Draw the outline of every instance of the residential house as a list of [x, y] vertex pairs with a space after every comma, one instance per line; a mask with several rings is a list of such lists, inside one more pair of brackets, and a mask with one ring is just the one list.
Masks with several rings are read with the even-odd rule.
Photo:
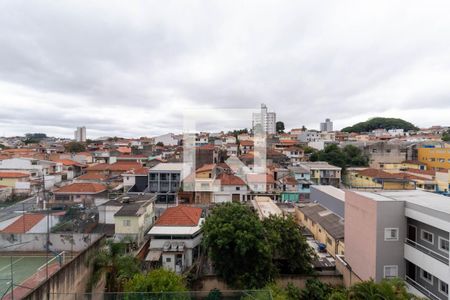
[[313, 203], [305, 204], [295, 207], [296, 211], [296, 218], [299, 223], [310, 231], [315, 239], [321, 243], [330, 255], [334, 257], [345, 254], [344, 233], [344, 219], [319, 204]]
[[304, 158], [304, 151], [302, 148], [298, 147], [289, 147], [282, 150], [281, 150], [283, 154], [287, 156], [290, 160], [291, 163], [296, 163], [302, 161]]
[[155, 204], [156, 196], [152, 195], [150, 199], [142, 201], [137, 201], [128, 203], [124, 200], [128, 200], [125, 195], [122, 199], [123, 205], [114, 215], [115, 233], [115, 240], [123, 241], [125, 239], [130, 239], [140, 245], [144, 240], [144, 236], [153, 224], [155, 219]]
[[162, 267], [177, 273], [181, 273], [191, 266], [199, 258], [201, 249], [202, 233], [201, 225], [203, 224], [202, 209], [197, 207], [193, 207], [181, 205], [174, 207], [169, 207], [164, 212], [157, 220], [155, 224], [148, 233], [151, 238], [148, 255], [145, 260], [153, 267]]
[[11, 188], [11, 193], [18, 194], [30, 194], [31, 190], [30, 175], [31, 174], [24, 172], [1, 171], [0, 172], [0, 185]]
[[95, 200], [100, 199], [107, 199], [108, 195], [107, 187], [105, 185], [98, 183], [80, 183], [76, 182], [62, 187], [53, 191], [53, 202], [74, 202], [83, 204], [89, 206], [95, 205]]
[[214, 196], [213, 203], [236, 202], [241, 202], [241, 203], [246, 201], [246, 197], [249, 191], [246, 183], [242, 179], [235, 175], [227, 173], [222, 173], [216, 178], [220, 183], [220, 190], [215, 192], [214, 193], [213, 198]]
[[295, 166], [291, 166], [288, 168], [293, 175], [297, 182], [298, 191], [299, 195], [299, 200], [309, 199], [310, 191], [310, 186], [314, 184], [314, 183], [315, 182], [311, 181], [310, 173], [310, 169], [303, 167]]
[[177, 194], [181, 186], [182, 181], [190, 172], [189, 168], [186, 164], [180, 163], [160, 163], [154, 167], [149, 170], [149, 177], [148, 192], [157, 194], [157, 202], [164, 203], [176, 203], [177, 199]]
[[339, 187], [341, 180], [341, 168], [330, 164], [326, 162], [322, 162], [303, 162], [299, 164], [299, 166], [308, 170], [310, 174], [310, 180], [319, 185], [331, 185]]
[[240, 141], [240, 153], [243, 154], [247, 154], [254, 151], [254, 142], [251, 140], [244, 140]]
[[426, 145], [418, 148], [418, 160], [423, 163], [426, 164], [429, 169], [450, 169], [450, 146], [444, 147], [437, 145]]

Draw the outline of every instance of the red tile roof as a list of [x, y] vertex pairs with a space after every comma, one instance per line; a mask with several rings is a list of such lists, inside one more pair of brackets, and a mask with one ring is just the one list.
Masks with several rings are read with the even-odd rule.
[[96, 173], [86, 173], [88, 174], [84, 174], [74, 179], [85, 180], [98, 180], [102, 181], [107, 179], [107, 177], [105, 175]]
[[64, 186], [53, 192], [56, 194], [59, 193], [65, 194], [64, 193], [85, 194], [95, 194], [100, 193], [106, 190], [106, 188], [103, 184], [97, 183], [72, 183], [72, 184]]
[[127, 147], [118, 147], [116, 150], [121, 153], [126, 153], [130, 154], [131, 152], [131, 148]]
[[139, 168], [130, 170], [124, 174], [137, 175], [148, 175], [149, 173], [149, 168], [145, 167], [143, 167]]
[[202, 208], [180, 205], [179, 206], [167, 208], [157, 221], [156, 220], [155, 226], [196, 226], [200, 223], [199, 222], [202, 212]]
[[421, 170], [412, 168], [408, 168], [406, 171], [408, 172], [420, 174], [424, 175], [428, 175], [435, 176], [436, 171], [434, 170]]
[[271, 184], [275, 183], [274, 177], [272, 175], [268, 174], [247, 174], [247, 181], [250, 183], [262, 183], [265, 181], [266, 184]]
[[204, 165], [197, 169], [196, 172], [199, 172], [212, 171], [216, 165], [214, 164], [204, 164]]
[[76, 166], [83, 167], [84, 165], [72, 160], [66, 159], [56, 159], [52, 161], [57, 162], [64, 164], [62, 165], [66, 166]]
[[218, 176], [218, 178], [222, 184], [220, 185], [246, 185], [246, 183], [240, 178], [234, 175], [225, 173], [223, 173]]
[[20, 172], [0, 172], [0, 178], [23, 178], [31, 176], [29, 175], [31, 174]]
[[249, 140], [244, 140], [240, 142], [240, 145], [243, 146], [254, 146], [254, 142]]
[[87, 169], [87, 172], [92, 171], [121, 171], [125, 172], [133, 169], [137, 169], [142, 168], [142, 164], [135, 162], [121, 161], [123, 162], [118, 162], [111, 164], [103, 163], [95, 165], [92, 166]]
[[1, 231], [1, 232], [6, 233], [25, 233], [30, 230], [42, 220], [45, 216], [44, 214], [25, 214], [20, 217]]

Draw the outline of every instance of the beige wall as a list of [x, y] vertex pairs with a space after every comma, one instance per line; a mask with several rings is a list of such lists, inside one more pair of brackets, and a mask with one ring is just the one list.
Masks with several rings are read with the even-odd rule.
[[346, 195], [345, 200], [345, 245], [346, 243], [345, 259], [355, 273], [363, 280], [368, 280], [376, 277], [376, 237], [377, 215], [377, 208], [376, 201], [370, 200], [351, 191], [345, 191]]

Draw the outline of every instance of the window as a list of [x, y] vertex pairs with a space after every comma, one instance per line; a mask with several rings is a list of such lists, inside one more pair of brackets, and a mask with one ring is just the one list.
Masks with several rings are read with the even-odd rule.
[[439, 248], [440, 250], [448, 253], [449, 251], [449, 240], [441, 237], [438, 238], [439, 242]]
[[430, 232], [423, 230], [421, 232], [421, 239], [429, 243], [433, 244], [434, 242], [434, 234]]
[[420, 275], [422, 279], [431, 284], [433, 284], [433, 276], [429, 273], [424, 270], [421, 270]]
[[398, 241], [399, 237], [398, 228], [385, 228], [385, 232], [384, 237], [385, 235], [385, 241]]
[[447, 296], [448, 296], [448, 284], [440, 280], [439, 281], [439, 291], [443, 294]]
[[123, 220], [123, 226], [127, 227], [131, 226], [131, 221], [129, 220]]
[[166, 262], [171, 262], [171, 258], [169, 257], [167, 257], [166, 260]]
[[384, 266], [384, 278], [390, 278], [397, 277], [398, 275], [398, 266], [396, 265], [386, 265], [388, 266]]
[[331, 241], [330, 237], [327, 236], [326, 240], [327, 242], [327, 244], [332, 245], [332, 239]]
[[237, 190], [239, 191], [240, 189], [241, 188], [237, 186], [236, 189]]

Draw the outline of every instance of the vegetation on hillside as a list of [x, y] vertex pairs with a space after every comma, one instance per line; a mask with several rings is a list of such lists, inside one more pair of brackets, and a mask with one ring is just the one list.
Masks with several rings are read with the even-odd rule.
[[262, 222], [258, 217], [249, 207], [239, 203], [227, 203], [215, 207], [203, 226], [204, 233], [203, 242], [213, 262], [217, 275], [234, 288], [245, 289], [261, 288], [271, 281], [280, 273], [310, 273], [312, 256], [305, 239], [300, 233], [296, 223], [292, 218], [273, 217]]
[[387, 129], [385, 130], [394, 129], [404, 129], [404, 131], [415, 130], [420, 130], [411, 123], [401, 119], [397, 118], [391, 118], [375, 117], [363, 122], [358, 123], [348, 127], [343, 128], [341, 131], [346, 132], [354, 132], [358, 133], [365, 132], [369, 132], [376, 129]]
[[182, 277], [174, 272], [160, 268], [161, 269], [155, 269], [146, 274], [140, 273], [133, 276], [124, 286], [124, 292], [136, 292], [147, 293], [151, 292], [155, 293], [168, 292], [182, 292], [187, 291], [185, 284]]

